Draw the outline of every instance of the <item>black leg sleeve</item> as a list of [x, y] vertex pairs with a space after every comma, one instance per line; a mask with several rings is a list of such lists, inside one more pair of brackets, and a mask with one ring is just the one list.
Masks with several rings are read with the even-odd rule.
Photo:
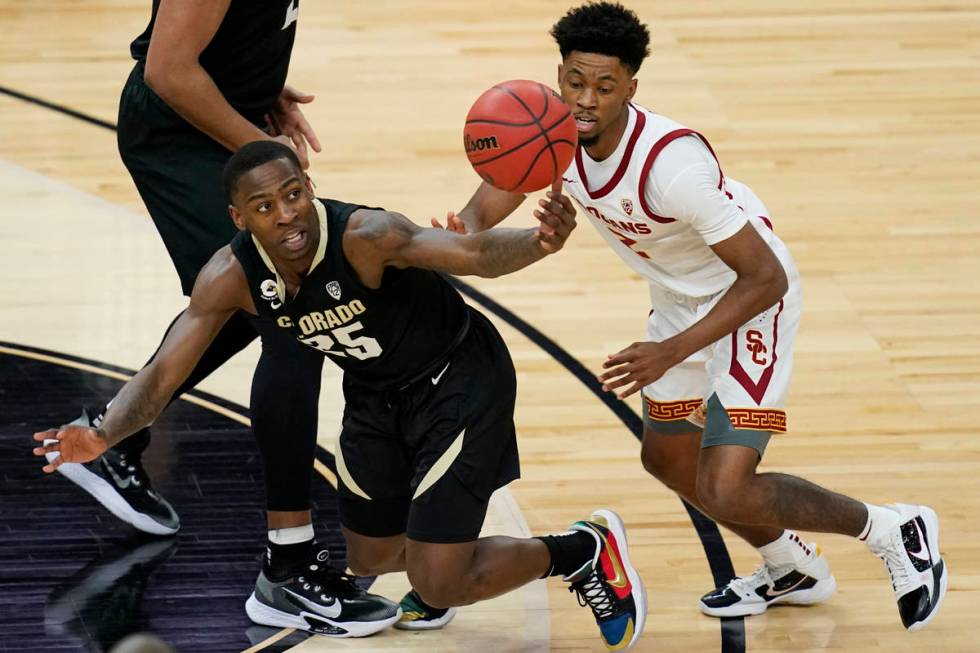
[[316, 441], [319, 397], [323, 354], [298, 342], [269, 320], [252, 320], [262, 339], [262, 353], [253, 378], [250, 408], [253, 428], [264, 465], [268, 509], [275, 511], [294, 511], [310, 509], [310, 494]]

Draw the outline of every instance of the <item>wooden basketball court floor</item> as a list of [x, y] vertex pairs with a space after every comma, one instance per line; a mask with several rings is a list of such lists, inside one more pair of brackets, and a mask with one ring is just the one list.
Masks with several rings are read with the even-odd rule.
[[[805, 2], [765, 0], [698, 2], [636, 0], [629, 3], [652, 28], [652, 56], [640, 71], [637, 101], [700, 130], [710, 138], [727, 174], [751, 185], [767, 204], [802, 271], [806, 301], [789, 410], [790, 432], [771, 443], [763, 468], [794, 473], [865, 500], [926, 502], [939, 511], [951, 582], [943, 612], [924, 632], [910, 634], [901, 629], [884, 566], [848, 537], [819, 535], [841, 589], [828, 603], [722, 623], [698, 614], [696, 600], [728, 564], [746, 575], [756, 563], [753, 550], [725, 532], [723, 544], [696, 530], [680, 501], [643, 472], [638, 459], [639, 445], [623, 421], [556, 357], [494, 313], [517, 363], [520, 387], [517, 418], [524, 477], [497, 496], [487, 529], [510, 533], [558, 531], [596, 507], [614, 506], [629, 526], [632, 555], [647, 583], [651, 609], [640, 651], [977, 651], [971, 613], [980, 597], [978, 412], [980, 405], [980, 2], [914, 0]], [[5, 205], [0, 223], [0, 336], [7, 383], [16, 357], [63, 366], [89, 360], [89, 371], [139, 368], [183, 302], [170, 263], [115, 150], [114, 124], [119, 90], [129, 70], [128, 41], [146, 25], [148, 0], [54, 0], [40, 4], [0, 0], [0, 188]], [[530, 78], [554, 84], [559, 56], [547, 33], [568, 2], [377, 0], [349, 3], [303, 0], [289, 83], [319, 96], [306, 112], [326, 147], [311, 168], [320, 194], [397, 209], [423, 223], [463, 204], [478, 181], [464, 158], [459, 134], [466, 109], [485, 87], [503, 79]], [[583, 223], [562, 253], [511, 277], [466, 281], [595, 372], [604, 356], [643, 336], [646, 289]], [[557, 582], [539, 582], [518, 593], [461, 610], [457, 621], [440, 633], [410, 634], [393, 631], [365, 640], [308, 639], [290, 650], [603, 651], [590, 617]], [[231, 403], [245, 406], [256, 349], [252, 347], [205, 382], [202, 389]], [[319, 437], [330, 452], [341, 407], [336, 370], [326, 371]], [[75, 416], [46, 413], [43, 393], [23, 426], [23, 456], [29, 456], [29, 432]], [[106, 518], [73, 534], [98, 540], [125, 532]], [[296, 634], [272, 632], [247, 650], [280, 650]], [[396, 598], [407, 588], [403, 575], [378, 579], [374, 589]], [[47, 650], [42, 629], [34, 647], [17, 646], [0, 623], [0, 650]], [[5, 607], [16, 606], [26, 588], [0, 579]], [[207, 619], [206, 590], [175, 599], [200, 602], [197, 618]], [[0, 426], [16, 411], [8, 393], [0, 397]], [[28, 537], [31, 533], [0, 523], [0, 540]], [[37, 506], [72, 493], [47, 494], [38, 481]], [[252, 526], [260, 543], [263, 523], [258, 512]], [[531, 224], [528, 208], [511, 224]], [[8, 564], [36, 565], [30, 554]], [[204, 535], [182, 530], [182, 543]], [[5, 479], [4, 501], [15, 487]]]

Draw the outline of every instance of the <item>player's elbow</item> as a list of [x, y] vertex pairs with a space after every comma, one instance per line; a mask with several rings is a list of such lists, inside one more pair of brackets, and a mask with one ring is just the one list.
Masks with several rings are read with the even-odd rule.
[[760, 283], [766, 290], [765, 296], [767, 301], [766, 305], [771, 306], [780, 300], [786, 293], [788, 289], [788, 280], [785, 270], [778, 260], [774, 260], [772, 264], [764, 266]]
[[183, 87], [182, 76], [183, 67], [178, 63], [165, 58], [155, 57], [151, 51], [146, 60], [143, 75], [145, 84], [159, 97], [170, 104], [175, 94]]

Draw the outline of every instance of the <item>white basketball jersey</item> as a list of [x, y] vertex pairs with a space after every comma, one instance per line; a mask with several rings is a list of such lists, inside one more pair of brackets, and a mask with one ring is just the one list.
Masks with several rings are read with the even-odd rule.
[[[710, 146], [701, 135], [667, 118], [631, 103], [629, 123], [614, 157], [620, 157], [612, 179], [600, 187], [589, 179], [590, 168], [594, 170], [599, 166], [578, 146], [575, 159], [564, 174], [564, 192], [579, 204], [590, 221], [628, 265], [651, 283], [676, 294], [692, 297], [705, 297], [727, 289], [737, 276], [711, 249], [702, 235], [687, 222], [654, 213], [645, 196], [646, 186], [655, 161], [664, 148], [675, 139], [692, 135], [702, 139], [710, 151]], [[747, 187], [721, 174], [717, 185], [740, 210], [733, 215], [742, 215], [732, 227], [731, 235], [748, 220], [779, 255], [784, 248], [772, 233], [764, 205]], [[610, 158], [601, 164], [616, 165]]]

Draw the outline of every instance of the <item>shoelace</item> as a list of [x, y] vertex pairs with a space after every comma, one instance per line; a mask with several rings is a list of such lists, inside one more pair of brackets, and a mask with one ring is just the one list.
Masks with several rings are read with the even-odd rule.
[[569, 591], [575, 593], [579, 605], [583, 607], [589, 606], [598, 620], [613, 615], [616, 611], [612, 592], [601, 573], [601, 568], [597, 567], [585, 578], [570, 585]]
[[754, 594], [755, 587], [758, 587], [762, 582], [771, 587], [773, 583], [769, 569], [767, 565], [763, 562], [749, 577], [735, 577], [729, 584], [732, 589], [740, 595], [749, 595]]
[[315, 555], [315, 561], [308, 565], [308, 571], [298, 577], [298, 581], [302, 583], [305, 590], [311, 590], [317, 593], [328, 590], [332, 596], [351, 598], [359, 594], [361, 590], [355, 583], [355, 577], [349, 575], [334, 568], [329, 565], [329, 554], [327, 550], [322, 550]]
[[898, 593], [913, 586], [914, 582], [909, 573], [905, 546], [900, 530], [893, 535], [889, 544], [881, 549], [873, 551], [876, 556], [883, 559], [890, 574], [894, 591]]

